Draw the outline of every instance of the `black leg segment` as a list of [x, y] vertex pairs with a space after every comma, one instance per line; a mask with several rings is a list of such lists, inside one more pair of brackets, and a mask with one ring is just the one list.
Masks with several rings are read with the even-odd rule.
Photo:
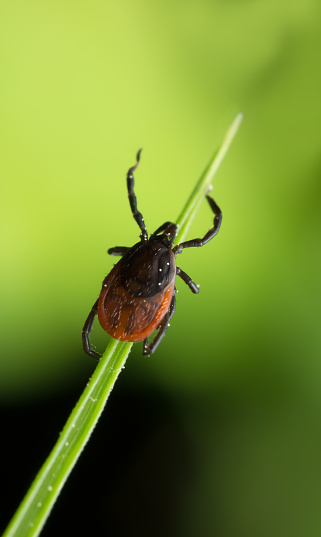
[[176, 269], [176, 274], [182, 278], [182, 279], [188, 286], [194, 294], [198, 294], [199, 292], [199, 288], [195, 283], [181, 268], [177, 266]]
[[117, 247], [118, 246], [108, 249], [108, 254], [114, 256], [122, 256], [130, 250], [130, 247], [121, 247], [123, 246]]
[[140, 160], [140, 156], [142, 149], [140, 149], [137, 154], [136, 160], [136, 164], [128, 170], [127, 175], [127, 182], [128, 196], [130, 204], [131, 209], [133, 216], [141, 230], [141, 235], [140, 233], [141, 240], [148, 241], [148, 236], [144, 221], [142, 214], [138, 211], [137, 206], [137, 201], [136, 196], [134, 192], [134, 178], [133, 173], [138, 165]]
[[168, 327], [168, 324], [175, 311], [176, 300], [175, 295], [175, 290], [174, 292], [168, 312], [165, 315], [159, 326], [159, 332], [149, 346], [148, 342], [148, 338], [144, 339], [143, 344], [143, 349], [142, 354], [145, 356], [151, 354], [155, 351], [165, 334]]
[[99, 361], [101, 357], [101, 355], [96, 352], [92, 350], [89, 338], [90, 333], [92, 329], [93, 324], [96, 314], [97, 316], [98, 301], [98, 299], [93, 306], [87, 318], [82, 331], [82, 339], [84, 352], [91, 356], [95, 358]]
[[216, 203], [213, 198], [206, 194], [206, 197], [212, 210], [214, 214], [214, 226], [205, 234], [203, 238], [199, 238], [192, 240], [186, 241], [174, 247], [173, 252], [175, 255], [182, 252], [183, 248], [196, 247], [203, 246], [204, 245], [215, 237], [219, 231], [222, 219], [222, 213], [220, 209]]

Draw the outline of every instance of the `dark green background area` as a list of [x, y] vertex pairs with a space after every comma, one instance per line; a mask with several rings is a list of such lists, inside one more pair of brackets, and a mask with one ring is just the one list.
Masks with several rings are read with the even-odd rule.
[[[0, 392], [4, 435], [15, 447], [10, 464], [16, 484], [6, 521], [53, 442], [96, 364], [81, 351], [81, 327], [114, 260], [105, 253], [110, 246], [135, 244], [140, 231], [130, 215], [126, 191], [125, 174], [140, 146], [144, 148], [136, 179], [138, 203], [150, 232], [166, 220], [175, 220], [234, 116], [242, 110], [245, 120], [214, 182], [213, 195], [223, 210], [222, 230], [214, 241], [202, 249], [183, 251], [178, 263], [201, 287], [197, 297], [179, 280], [176, 312], [164, 341], [152, 358], [141, 357], [141, 344], [136, 344], [115, 388], [102, 426], [90, 441], [102, 451], [83, 454], [95, 489], [94, 471], [106, 490], [94, 512], [78, 511], [83, 527], [89, 519], [93, 530], [107, 535], [111, 517], [121, 518], [114, 535], [254, 536], [319, 536], [321, 531], [321, 332], [320, 328], [321, 120], [321, 6], [319, 0], [207, 1], [172, 2], [34, 1], [13, 1], [0, 7], [0, 145], [1, 321]], [[56, 508], [57, 528], [68, 518], [68, 512], [59, 518], [59, 504], [88, 494], [86, 478], [75, 484], [85, 463], [80, 463], [66, 488], [75, 486], [75, 493], [65, 491]], [[212, 215], [204, 203], [190, 231], [190, 238], [202, 235], [211, 226]], [[26, 456], [21, 469], [15, 461], [31, 444], [42, 446], [36, 458]], [[102, 351], [108, 338], [95, 324], [93, 339]], [[47, 423], [48, 446], [41, 441], [42, 421]], [[103, 470], [96, 464], [106, 457], [109, 462]], [[50, 430], [55, 408], [60, 416]], [[138, 512], [145, 503], [148, 516]], [[31, 443], [24, 425], [29, 422]]]

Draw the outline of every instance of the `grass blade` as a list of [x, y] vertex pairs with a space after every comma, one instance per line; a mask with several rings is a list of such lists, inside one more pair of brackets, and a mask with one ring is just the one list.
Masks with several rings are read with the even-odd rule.
[[228, 130], [219, 149], [214, 154], [211, 160], [198, 181], [176, 222], [179, 227], [176, 239], [176, 243], [184, 241], [195, 216], [204, 197], [208, 189], [211, 185], [214, 177], [228, 150], [238, 130], [243, 119], [243, 114], [239, 113], [235, 118]]
[[[40, 532], [62, 488], [88, 440], [105, 406], [109, 395], [120, 372], [124, 368], [126, 360], [131, 348], [132, 344], [118, 341], [112, 339], [108, 345], [90, 380], [68, 420], [55, 446], [39, 472], [5, 532], [2, 537], [36, 537]], [[187, 232], [208, 188], [228, 149], [242, 121], [242, 117], [240, 113], [234, 120], [225, 137], [222, 144], [203, 173], [185, 206], [177, 221], [179, 228], [176, 243], [181, 242], [185, 239]]]
[[131, 347], [131, 343], [124, 343], [115, 340], [111, 340], [105, 352], [97, 366], [92, 377], [87, 385], [76, 406], [72, 412], [54, 448], [39, 472], [4, 535], [8, 537], [25, 537], [38, 536], [47, 518], [58, 495], [89, 438], [107, 401], [109, 395], [118, 375], [123, 367]]

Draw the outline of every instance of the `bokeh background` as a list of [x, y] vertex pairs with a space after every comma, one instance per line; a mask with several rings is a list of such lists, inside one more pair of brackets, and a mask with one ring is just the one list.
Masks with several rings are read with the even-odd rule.
[[[81, 327], [114, 260], [107, 256], [108, 247], [136, 243], [139, 233], [128, 206], [124, 176], [139, 147], [145, 147], [135, 181], [139, 207], [151, 232], [164, 221], [176, 219], [194, 185], [238, 111], [245, 113], [243, 124], [215, 179], [213, 194], [223, 210], [223, 224], [217, 239], [202, 249], [184, 251], [178, 263], [200, 286], [201, 293], [195, 297], [180, 280], [176, 313], [163, 343], [151, 358], [141, 357], [141, 344], [136, 344], [110, 398], [105, 412], [43, 531], [44, 536], [87, 533], [120, 536], [319, 536], [321, 532], [321, 336], [320, 332], [321, 116], [321, 5], [319, 0], [203, 0], [151, 2], [144, 0], [110, 2], [101, 0], [65, 1], [13, 0], [0, 6], [0, 84], [1, 358], [0, 362], [1, 448], [2, 528], [6, 525], [43, 460], [49, 452], [96, 364], [81, 349]], [[197, 237], [211, 226], [212, 216], [204, 203], [189, 234]], [[102, 351], [109, 339], [95, 324], [93, 339]]]

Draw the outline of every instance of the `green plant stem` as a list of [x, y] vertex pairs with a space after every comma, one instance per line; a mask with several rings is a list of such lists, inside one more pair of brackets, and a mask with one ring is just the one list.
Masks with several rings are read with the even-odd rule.
[[119, 374], [124, 365], [132, 344], [111, 340], [78, 402], [71, 414], [54, 448], [39, 472], [6, 531], [3, 536], [27, 537], [35, 536], [39, 534], [48, 516], [55, 501], [67, 478], [89, 438], [107, 401], [108, 397]]
[[176, 239], [176, 243], [184, 241], [191, 225], [208, 189], [210, 189], [213, 179], [229, 148], [238, 130], [243, 119], [243, 114], [239, 113], [235, 118], [228, 130], [219, 149], [215, 152], [211, 160], [198, 181], [176, 222], [178, 226], [178, 231]]
[[[3, 537], [35, 537], [39, 534], [63, 486], [89, 438], [105, 406], [109, 395], [120, 372], [124, 368], [132, 343], [125, 343], [112, 339], [106, 349], [92, 376], [78, 402], [71, 414], [55, 446], [40, 470], [4, 534]], [[221, 146], [202, 175], [177, 221], [179, 227], [176, 242], [182, 242], [211, 182], [237, 131], [242, 119], [240, 113], [233, 122], [225, 137]]]

